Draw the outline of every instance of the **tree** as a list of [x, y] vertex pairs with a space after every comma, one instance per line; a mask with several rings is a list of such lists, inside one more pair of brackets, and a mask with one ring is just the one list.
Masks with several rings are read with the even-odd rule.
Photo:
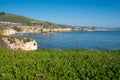
[[7, 14], [4, 12], [0, 12], [0, 16], [1, 15]]

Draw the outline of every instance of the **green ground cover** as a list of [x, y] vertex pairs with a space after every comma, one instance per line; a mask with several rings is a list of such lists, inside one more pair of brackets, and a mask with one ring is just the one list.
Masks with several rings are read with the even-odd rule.
[[0, 48], [0, 80], [120, 80], [120, 50], [97, 50], [79, 49], [66, 49], [62, 50], [58, 49], [39, 49], [35, 51], [17, 51], [8, 49], [1, 47]]

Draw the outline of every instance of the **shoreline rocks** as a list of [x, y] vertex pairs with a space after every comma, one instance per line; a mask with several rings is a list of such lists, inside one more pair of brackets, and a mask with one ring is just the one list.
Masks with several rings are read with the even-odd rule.
[[[65, 32], [72, 31], [72, 28], [45, 28], [30, 26], [19, 26], [15, 27], [16, 26], [12, 27], [7, 28], [9, 27], [7, 27], [3, 29], [0, 30], [0, 36], [1, 34], [0, 38], [1, 36], [0, 41], [0, 45], [1, 45], [8, 48], [15, 50], [27, 50], [25, 51], [32, 50], [37, 50], [37, 42], [34, 40], [30, 38], [21, 37], [17, 36], [14, 35], [22, 33], [42, 33], [57, 32]], [[12, 36], [13, 34], [14, 36]]]
[[1, 36], [1, 41], [0, 41], [2, 46], [15, 50], [26, 50], [24, 51], [33, 50], [37, 50], [37, 42], [34, 40], [30, 38], [23, 37], [13, 36]]
[[4, 29], [1, 31], [1, 35], [6, 36], [8, 36], [13, 35], [17, 33], [17, 31], [13, 29]]
[[21, 26], [17, 27], [21, 29], [22, 30], [18, 33], [22, 32], [23, 33], [42, 33], [55, 32], [59, 32], [72, 31], [72, 28], [43, 28], [39, 27], [27, 26]]

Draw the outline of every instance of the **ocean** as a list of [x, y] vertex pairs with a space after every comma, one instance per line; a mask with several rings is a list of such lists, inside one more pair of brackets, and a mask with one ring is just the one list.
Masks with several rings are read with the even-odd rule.
[[80, 31], [73, 31], [69, 32], [61, 32], [51, 33], [47, 33], [31, 34], [23, 34], [20, 36], [24, 36], [32, 38], [36, 40], [38, 44], [38, 48], [58, 48], [62, 49], [69, 48], [84, 48], [91, 49], [106, 50], [115, 50], [120, 49], [120, 31], [98, 31], [88, 32], [82, 31], [84, 32]]

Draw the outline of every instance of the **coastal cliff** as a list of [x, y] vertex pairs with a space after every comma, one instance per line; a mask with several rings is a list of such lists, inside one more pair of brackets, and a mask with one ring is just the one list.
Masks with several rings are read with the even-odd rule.
[[71, 31], [73, 29], [71, 28], [44, 28], [40, 31], [43, 33], [52, 32], [64, 32]]
[[8, 36], [12, 35], [17, 33], [17, 31], [13, 29], [3, 29], [5, 30], [1, 31], [1, 35]]
[[0, 39], [0, 45], [1, 45], [8, 48], [15, 50], [27, 50], [25, 51], [32, 50], [36, 50], [37, 48], [37, 42], [34, 40], [30, 38], [23, 37], [13, 36], [1, 36]]
[[55, 32], [63, 32], [72, 31], [72, 28], [45, 28], [30, 26], [18, 26], [14, 27], [10, 27], [2, 30], [0, 32], [1, 35], [8, 36], [18, 33], [42, 33]]

